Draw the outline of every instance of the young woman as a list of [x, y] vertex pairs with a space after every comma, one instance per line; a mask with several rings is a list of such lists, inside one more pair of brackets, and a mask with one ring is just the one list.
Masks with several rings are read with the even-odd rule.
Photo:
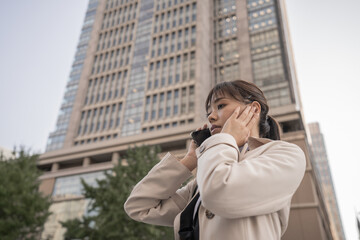
[[[306, 162], [304, 154], [298, 146], [280, 140], [279, 126], [275, 120], [268, 115], [269, 107], [262, 91], [254, 84], [239, 80], [219, 83], [211, 90], [206, 101], [206, 106], [211, 136], [198, 147], [192, 140], [186, 155], [183, 159], [178, 159], [169, 153], [135, 186], [125, 205], [125, 209], [129, 216], [135, 220], [147, 223], [174, 227], [175, 239], [228, 240], [238, 239], [251, 240], [279, 240], [286, 230], [289, 216], [291, 198], [298, 187], [304, 175]], [[188, 179], [195, 168], [197, 168], [196, 178], [180, 189], [182, 183]], [[206, 129], [206, 125], [199, 129]]]

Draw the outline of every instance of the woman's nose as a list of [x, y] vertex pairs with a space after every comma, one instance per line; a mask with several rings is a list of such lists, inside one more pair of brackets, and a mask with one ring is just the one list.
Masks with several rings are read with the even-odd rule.
[[215, 121], [216, 119], [216, 113], [215, 115], [213, 111], [208, 117], [208, 121], [211, 123]]

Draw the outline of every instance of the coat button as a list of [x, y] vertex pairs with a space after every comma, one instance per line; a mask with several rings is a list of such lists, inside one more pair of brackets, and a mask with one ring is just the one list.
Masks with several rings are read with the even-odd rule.
[[211, 219], [216, 215], [211, 212], [212, 211], [207, 210], [205, 211], [206, 217], [209, 219]]
[[200, 146], [199, 151], [201, 153], [205, 150], [205, 146]]

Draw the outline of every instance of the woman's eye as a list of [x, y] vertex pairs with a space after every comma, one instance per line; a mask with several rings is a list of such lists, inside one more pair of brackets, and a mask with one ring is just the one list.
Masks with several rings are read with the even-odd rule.
[[226, 106], [224, 105], [226, 104], [219, 104], [217, 108], [220, 109]]

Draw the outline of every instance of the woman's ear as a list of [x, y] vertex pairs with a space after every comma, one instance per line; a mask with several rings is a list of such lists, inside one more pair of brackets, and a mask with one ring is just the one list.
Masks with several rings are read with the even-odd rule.
[[259, 102], [255, 101], [254, 100], [251, 104], [252, 107], [255, 107], [255, 113], [259, 113], [260, 115], [261, 111], [261, 104], [260, 106]]

